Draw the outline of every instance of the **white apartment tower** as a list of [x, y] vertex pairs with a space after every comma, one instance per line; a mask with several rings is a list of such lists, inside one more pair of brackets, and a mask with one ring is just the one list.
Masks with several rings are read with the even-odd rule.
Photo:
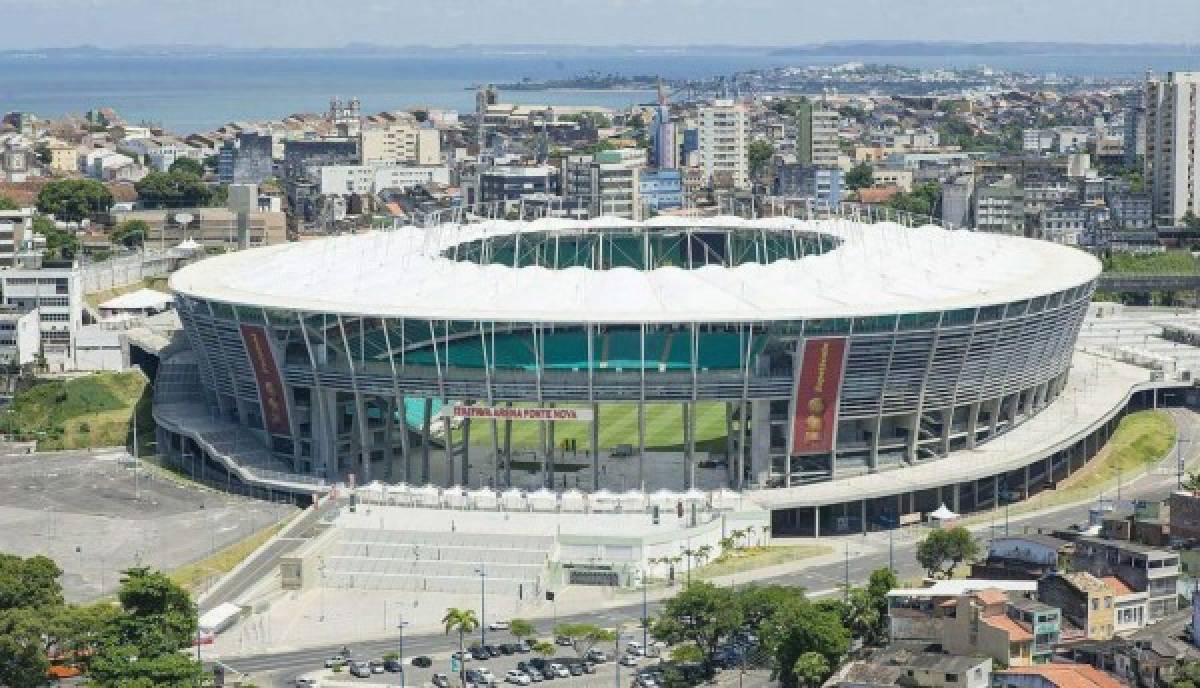
[[1146, 148], [1145, 165], [1145, 177], [1151, 191], [1154, 219], [1158, 225], [1174, 226], [1189, 212], [1200, 215], [1200, 171], [1198, 167], [1197, 144], [1200, 137], [1200, 72], [1169, 72], [1165, 80], [1151, 78], [1146, 81], [1145, 114]]
[[747, 116], [743, 105], [730, 100], [719, 99], [699, 109], [699, 140], [698, 151], [699, 165], [708, 184], [715, 184], [727, 178], [734, 188], [742, 189], [749, 188], [748, 164], [746, 147], [747, 137]]

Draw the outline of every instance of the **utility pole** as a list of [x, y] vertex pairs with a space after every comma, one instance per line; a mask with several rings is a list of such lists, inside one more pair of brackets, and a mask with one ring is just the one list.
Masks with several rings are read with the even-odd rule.
[[895, 572], [894, 555], [894, 541], [895, 527], [889, 529], [889, 570]]
[[614, 688], [621, 688], [620, 669], [621, 665], [620, 660], [620, 653], [621, 631], [620, 625], [618, 625], [615, 632], [614, 647], [614, 665], [615, 669], [614, 680]]

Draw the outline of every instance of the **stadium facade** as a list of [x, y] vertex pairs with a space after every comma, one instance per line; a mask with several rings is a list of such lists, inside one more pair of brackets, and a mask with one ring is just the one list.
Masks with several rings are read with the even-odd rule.
[[[932, 461], [995, 439], [1052, 403], [1063, 388], [1100, 265], [1087, 253], [1041, 241], [973, 232], [834, 219], [657, 218], [640, 223], [605, 217], [589, 220], [486, 221], [343, 236], [251, 250], [205, 260], [181, 270], [171, 279], [207, 414], [256, 437], [264, 463], [303, 482], [345, 480], [504, 486], [513, 483], [513, 425], [539, 424], [531, 472], [547, 486], [557, 486], [553, 456], [578, 447], [554, 441], [559, 422], [585, 423], [583, 489], [695, 487], [697, 466], [716, 467], [732, 489], [794, 487]], [[658, 447], [647, 447], [647, 408], [677, 407], [679, 473], [663, 486]], [[725, 425], [720, 440], [698, 443], [696, 410], [717, 408]], [[638, 419], [615, 443], [603, 425], [618, 406]], [[607, 465], [627, 465], [630, 483], [613, 485]]]

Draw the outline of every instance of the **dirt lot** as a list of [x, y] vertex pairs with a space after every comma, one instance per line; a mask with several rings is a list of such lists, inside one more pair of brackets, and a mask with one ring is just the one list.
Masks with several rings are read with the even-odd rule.
[[0, 457], [0, 551], [21, 555], [43, 554], [54, 558], [64, 571], [63, 582], [68, 599], [75, 601], [93, 599], [112, 592], [119, 583], [120, 571], [137, 564], [168, 570], [191, 562], [242, 539], [291, 513], [294, 507], [236, 497], [170, 480], [143, 469], [135, 473], [125, 452], [118, 449]]

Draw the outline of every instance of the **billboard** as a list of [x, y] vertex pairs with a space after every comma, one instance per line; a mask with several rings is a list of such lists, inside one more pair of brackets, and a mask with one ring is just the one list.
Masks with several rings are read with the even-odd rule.
[[267, 333], [262, 326], [242, 324], [240, 330], [256, 378], [266, 428], [271, 434], [291, 435], [285, 390], [276, 364]]
[[594, 418], [591, 409], [560, 408], [538, 408], [455, 404], [450, 409], [450, 415], [454, 418], [466, 418], [492, 420], [535, 421], [548, 421], [552, 422], [573, 421], [590, 421]]
[[804, 340], [800, 365], [797, 376], [793, 423], [791, 456], [795, 456], [831, 452], [836, 434], [836, 416], [844, 365], [846, 342], [844, 337], [812, 338]]

